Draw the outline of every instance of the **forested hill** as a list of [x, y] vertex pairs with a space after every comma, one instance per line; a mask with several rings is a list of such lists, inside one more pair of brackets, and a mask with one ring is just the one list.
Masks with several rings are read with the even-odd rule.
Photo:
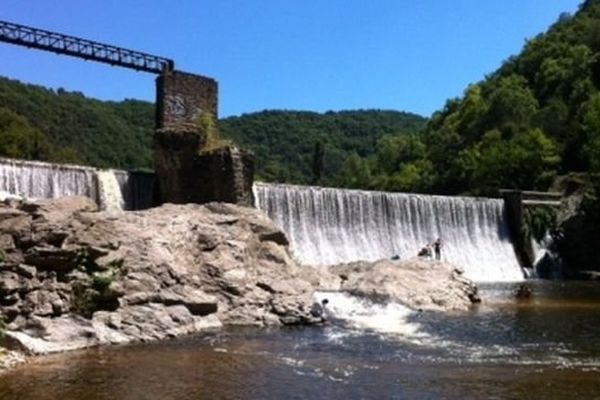
[[[133, 100], [118, 102], [105, 102], [85, 97], [82, 93], [50, 89], [0, 77], [0, 156], [61, 162], [79, 163], [102, 167], [125, 168], [152, 168], [152, 139], [154, 119], [154, 107], [151, 103]], [[255, 151], [258, 177], [263, 180], [296, 183], [308, 183], [313, 181], [315, 148], [319, 147], [318, 165], [321, 175], [320, 183], [343, 185], [339, 169], [348, 158], [373, 155], [377, 143], [383, 135], [413, 132], [424, 127], [425, 119], [417, 115], [393, 111], [366, 110], [320, 113], [289, 111], [267, 111], [222, 119], [220, 125], [222, 135]]]
[[152, 135], [154, 123], [154, 107], [151, 103], [134, 100], [127, 100], [120, 102], [105, 102], [89, 98], [78, 92], [70, 92], [60, 89], [56, 91], [35, 85], [24, 84], [18, 81], [0, 77], [0, 156], [63, 162], [80, 163], [103, 167], [130, 168], [150, 168], [152, 161]]
[[299, 183], [305, 184], [315, 181], [319, 184], [344, 186], [347, 180], [344, 165], [354, 158], [373, 156], [384, 137], [391, 135], [395, 136], [418, 131], [424, 127], [426, 120], [418, 115], [394, 111], [369, 110], [319, 113], [292, 111], [267, 111], [226, 118], [220, 121], [220, 128], [223, 135], [252, 150], [256, 153], [258, 178], [268, 181]]
[[508, 59], [502, 66], [483, 81], [468, 87], [462, 98], [449, 100], [444, 109], [433, 115], [426, 132], [425, 143], [428, 150], [427, 159], [436, 171], [432, 184], [427, 189], [432, 191], [456, 193], [460, 192], [487, 193], [499, 187], [513, 187], [545, 189], [554, 175], [571, 171], [600, 172], [600, 0], [589, 0], [582, 3], [576, 15], [562, 14], [547, 32], [527, 41], [521, 53]]

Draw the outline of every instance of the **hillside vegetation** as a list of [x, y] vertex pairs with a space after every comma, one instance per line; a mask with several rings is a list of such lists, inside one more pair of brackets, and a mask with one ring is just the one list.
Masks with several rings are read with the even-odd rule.
[[[129, 99], [121, 102], [105, 102], [88, 98], [81, 94], [60, 89], [56, 91], [0, 77], [0, 156], [86, 164], [99, 167], [128, 168], [152, 168], [152, 140], [154, 121], [154, 104]], [[305, 183], [315, 182], [334, 185], [343, 185], [340, 169], [348, 158], [373, 155], [382, 136], [415, 132], [423, 128], [426, 120], [417, 115], [393, 111], [360, 110], [354, 111], [320, 113], [289, 111], [266, 111], [222, 119], [220, 125], [221, 135], [255, 151], [258, 177], [267, 181]]]
[[120, 102], [105, 102], [89, 98], [78, 92], [70, 92], [60, 89], [56, 91], [39, 86], [24, 84], [18, 81], [0, 78], [0, 156], [4, 156], [62, 162], [81, 163], [101, 167], [132, 168], [150, 168], [152, 159], [152, 134], [154, 123], [154, 107], [150, 103], [133, 100], [127, 100]]
[[[434, 177], [423, 174], [415, 187], [435, 192], [484, 194], [492, 192], [499, 187], [514, 187], [528, 189], [546, 189], [555, 175], [573, 171], [600, 172], [600, 0], [584, 1], [574, 16], [563, 14], [547, 32], [527, 41], [521, 53], [505, 61], [502, 66], [483, 81], [469, 86], [462, 98], [449, 100], [443, 110], [433, 114], [422, 140], [427, 150], [421, 161], [433, 165]], [[403, 161], [396, 172], [409, 167]]]
[[417, 132], [424, 127], [426, 119], [414, 114], [393, 111], [371, 110], [348, 111], [320, 113], [291, 111], [266, 111], [227, 118], [220, 121], [220, 128], [223, 134], [241, 145], [252, 149], [256, 154], [258, 178], [267, 181], [305, 184], [312, 183], [336, 186], [348, 186], [346, 163], [354, 158], [369, 157], [376, 153], [381, 142], [392, 136], [401, 136]]

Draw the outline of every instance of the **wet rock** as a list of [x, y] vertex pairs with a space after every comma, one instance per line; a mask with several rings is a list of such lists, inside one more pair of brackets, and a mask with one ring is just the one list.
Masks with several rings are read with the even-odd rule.
[[473, 282], [464, 277], [461, 269], [453, 265], [438, 261], [430, 261], [417, 258], [399, 262], [388, 260], [381, 260], [373, 263], [363, 262], [339, 265], [330, 268], [331, 272], [346, 278], [341, 281], [341, 290], [346, 291], [354, 295], [368, 298], [377, 301], [400, 303], [415, 310], [430, 310], [434, 311], [465, 310], [469, 309], [472, 304], [478, 302], [477, 287]]

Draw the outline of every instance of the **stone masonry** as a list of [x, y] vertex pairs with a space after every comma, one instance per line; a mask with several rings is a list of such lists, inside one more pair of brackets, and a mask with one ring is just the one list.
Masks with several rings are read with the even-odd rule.
[[199, 115], [204, 112], [210, 113], [216, 120], [218, 117], [218, 84], [214, 79], [198, 75], [177, 71], [167, 71], [158, 77], [156, 83], [157, 87], [156, 116], [156, 128], [160, 128], [171, 127], [195, 123]]

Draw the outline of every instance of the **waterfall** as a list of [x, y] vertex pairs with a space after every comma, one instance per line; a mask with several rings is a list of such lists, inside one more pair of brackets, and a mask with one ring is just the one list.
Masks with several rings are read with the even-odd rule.
[[331, 264], [361, 260], [375, 260], [399, 255], [401, 259], [411, 258], [426, 244], [441, 237], [443, 243], [442, 259], [464, 268], [466, 276], [476, 281], [507, 281], [522, 280], [524, 276], [511, 244], [502, 200], [478, 198], [438, 196], [282, 185], [255, 183], [255, 196], [258, 208], [266, 212], [288, 235], [296, 256], [301, 263], [315, 265]]
[[97, 181], [95, 168], [47, 163], [43, 162], [17, 160], [0, 158], [0, 191], [27, 198], [54, 198], [66, 196], [85, 196], [95, 199], [97, 198]]
[[114, 211], [123, 210], [125, 207], [125, 202], [121, 188], [121, 185], [117, 177], [117, 174], [121, 175], [121, 182], [124, 182], [123, 173], [119, 174], [120, 171], [116, 173], [112, 170], [100, 170], [97, 172], [99, 193], [99, 205], [101, 210]]
[[[523, 279], [523, 273], [516, 258], [509, 236], [502, 200], [461, 197], [434, 196], [284, 185], [276, 185], [257, 183], [254, 188], [257, 206], [268, 214], [288, 235], [297, 258], [303, 263], [317, 265], [364, 260], [375, 260], [399, 255], [403, 259], [415, 256], [421, 247], [439, 237], [443, 240], [442, 259], [464, 268], [467, 276], [477, 281], [510, 281]], [[106, 209], [144, 209], [152, 206], [155, 179], [152, 173], [120, 171], [116, 170], [104, 171], [86, 167], [7, 159], [0, 158], [0, 193], [30, 198], [52, 198], [75, 195], [88, 196]]]
[[41, 198], [54, 198], [68, 196], [86, 196], [96, 201], [102, 209], [124, 209], [131, 210], [144, 209], [152, 207], [155, 181], [154, 174], [145, 172], [113, 170], [103, 170], [81, 166], [0, 158], [0, 197], [15, 196], [32, 199]]

